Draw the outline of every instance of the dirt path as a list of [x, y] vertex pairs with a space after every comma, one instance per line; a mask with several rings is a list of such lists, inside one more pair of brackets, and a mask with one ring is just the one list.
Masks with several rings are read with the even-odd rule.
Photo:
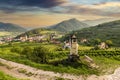
[[66, 78], [68, 79], [75, 80], [82, 80], [82, 76], [77, 76], [66, 74], [55, 73], [51, 71], [47, 71], [39, 70], [35, 68], [32, 68], [32, 67], [17, 63], [10, 61], [5, 60], [0, 58], [0, 63], [4, 64], [4, 66], [0, 66], [0, 70], [14, 77], [21, 78], [26, 78], [32, 80], [50, 80], [50, 79], [54, 80], [56, 76], [57, 77]]
[[[4, 64], [4, 66], [0, 66], [0, 71], [6, 72], [5, 73], [10, 75], [14, 77], [25, 79], [36, 80], [55, 80], [55, 77], [59, 77], [68, 79], [73, 80], [83, 80], [85, 79], [81, 76], [69, 75], [71, 74], [65, 74], [55, 73], [51, 71], [47, 71], [39, 70], [35, 68], [34, 68], [21, 64], [10, 61], [5, 60], [0, 58], [0, 63]], [[119, 68], [115, 70], [114, 74], [101, 76], [92, 75], [86, 78], [85, 80], [120, 80], [120, 68]]]
[[93, 75], [87, 78], [86, 80], [120, 80], [120, 68], [117, 68], [114, 72], [114, 73], [109, 75], [99, 76]]

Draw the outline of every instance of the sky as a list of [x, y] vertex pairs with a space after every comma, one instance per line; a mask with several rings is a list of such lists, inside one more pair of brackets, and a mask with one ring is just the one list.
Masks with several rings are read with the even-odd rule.
[[53, 25], [58, 23], [64, 20], [71, 19], [71, 18], [75, 18], [81, 21], [88, 20], [94, 20], [104, 18], [113, 18], [115, 19], [120, 18], [120, 0], [0, 0], [0, 22], [11, 23], [17, 24], [24, 27], [43, 27]]

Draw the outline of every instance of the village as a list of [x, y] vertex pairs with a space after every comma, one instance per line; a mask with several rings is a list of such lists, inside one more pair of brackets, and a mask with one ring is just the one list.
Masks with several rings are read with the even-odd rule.
[[48, 42], [49, 40], [54, 43], [60, 43], [55, 40], [57, 39], [61, 36], [63, 35], [58, 35], [54, 33], [53, 33], [49, 35], [37, 35], [30, 37], [26, 35], [18, 37], [19, 38], [7, 36], [8, 37], [1, 37], [0, 40], [0, 44], [3, 44], [9, 42]]
[[[63, 46], [64, 49], [69, 48], [70, 48], [71, 44], [70, 43], [70, 39], [66, 40], [63, 42], [62, 43], [59, 39], [64, 36], [59, 34], [53, 33], [49, 34], [39, 35], [38, 34], [33, 36], [29, 36], [25, 35], [19, 37], [13, 36], [15, 37], [11, 36], [8, 36], [0, 37], [0, 44], [2, 44], [14, 42], [31, 42], [46, 43], [60, 44], [64, 44], [64, 48]], [[95, 45], [98, 45], [93, 47], [96, 48], [96, 47], [100, 49], [105, 49], [109, 48], [109, 47], [106, 42], [100, 42], [100, 43]], [[89, 40], [85, 38], [78, 39], [79, 42], [77, 42], [81, 44], [88, 43]]]

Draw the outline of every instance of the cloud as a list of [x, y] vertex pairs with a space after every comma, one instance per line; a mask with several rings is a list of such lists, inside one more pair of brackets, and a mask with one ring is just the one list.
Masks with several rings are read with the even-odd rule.
[[99, 4], [95, 4], [90, 7], [98, 9], [104, 8], [111, 7], [120, 7], [120, 2], [106, 2]]
[[39, 7], [48, 8], [56, 6], [64, 3], [68, 1], [66, 0], [1, 0], [0, 3], [1, 4], [6, 4], [4, 5], [8, 4], [6, 5], [19, 6], [29, 6], [32, 7], [30, 6], [35, 7]]
[[72, 2], [78, 4], [83, 4], [87, 5], [98, 4], [108, 2], [119, 2], [120, 0], [69, 0]]
[[66, 5], [62, 6], [64, 10], [60, 12], [61, 11], [56, 11], [59, 13], [75, 14], [84, 15], [88, 15], [89, 18], [89, 15], [93, 15], [104, 16], [112, 16], [116, 14], [118, 14], [116, 15], [120, 14], [120, 2], [105, 2], [107, 3], [103, 3], [91, 5], [84, 5], [76, 4], [72, 5], [74, 4]]
[[[86, 15], [104, 16], [112, 16], [119, 15], [120, 13], [120, 2], [119, 2], [120, 0], [95, 0], [93, 3], [93, 0], [87, 0], [85, 1], [92, 3], [90, 4], [85, 4], [77, 3], [72, 3], [71, 0], [1, 0], [0, 3], [0, 11], [2, 11], [6, 13], [23, 12], [28, 12], [32, 13], [37, 12], [48, 12], [50, 15], [50, 13], [65, 14]], [[95, 4], [91, 4], [94, 3], [97, 2], [99, 2]], [[73, 1], [75, 2], [75, 0]], [[79, 0], [76, 0], [77, 1]]]
[[10, 12], [23, 11], [27, 11], [25, 10], [29, 11], [30, 9], [30, 11], [34, 10], [38, 10], [38, 8], [50, 8], [61, 5], [67, 2], [67, 0], [1, 0], [0, 3], [0, 10], [10, 13], [8, 12], [12, 13]]

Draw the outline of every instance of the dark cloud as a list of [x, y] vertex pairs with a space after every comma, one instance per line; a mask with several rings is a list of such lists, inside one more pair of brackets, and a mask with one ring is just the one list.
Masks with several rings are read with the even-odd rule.
[[0, 10], [2, 10], [9, 13], [9, 12], [22, 11], [35, 9], [42, 8], [50, 8], [61, 5], [62, 4], [67, 2], [67, 0], [0, 0]]
[[[81, 5], [76, 5], [71, 3], [71, 4], [65, 6], [61, 6], [60, 5], [65, 3], [70, 1], [68, 0], [0, 0], [0, 10], [5, 12], [6, 13], [10, 13], [17, 12], [22, 11], [20, 12], [26, 11], [30, 11], [30, 12], [34, 11], [49, 12], [53, 13], [57, 13], [61, 14], [59, 13], [72, 14], [82, 14], [95, 15], [106, 16], [110, 16], [116, 14], [118, 15], [120, 12], [116, 10], [117, 11], [107, 11], [107, 8], [106, 11], [102, 9], [98, 9], [89, 7], [84, 7]], [[120, 0], [97, 0], [101, 3], [95, 4], [91, 4], [94, 6], [100, 6], [101, 4], [104, 5], [108, 2], [111, 2], [120, 1]], [[56, 8], [56, 6], [60, 6], [59, 8]]]
[[1, 0], [0, 3], [0, 4], [4, 4], [16, 6], [27, 6], [34, 7], [32, 6], [37, 7], [49, 8], [52, 7], [57, 6], [66, 2], [68, 1], [66, 0]]
[[35, 7], [24, 7], [20, 6], [22, 7], [16, 6], [1, 6], [0, 4], [0, 10], [6, 13], [12, 13], [17, 12], [30, 11], [34, 11], [41, 10], [39, 8]]

